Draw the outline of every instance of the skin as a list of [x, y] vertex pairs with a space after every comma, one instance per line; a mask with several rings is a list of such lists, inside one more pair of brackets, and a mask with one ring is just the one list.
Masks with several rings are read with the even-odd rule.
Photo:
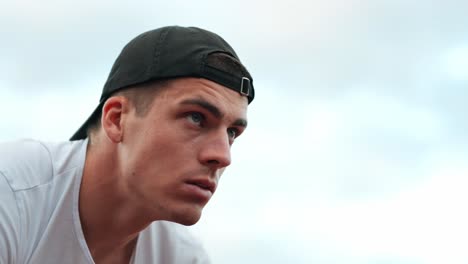
[[235, 138], [243, 132], [246, 126], [247, 98], [234, 91], [214, 82], [199, 78], [180, 78], [169, 82], [167, 87], [156, 96], [147, 114], [143, 117], [136, 115], [134, 107], [127, 98], [120, 96], [110, 97], [104, 105], [101, 120], [101, 128], [97, 133], [92, 145], [88, 147], [79, 201], [80, 218], [88, 247], [96, 263], [128, 263], [136, 244], [138, 233], [154, 221], [165, 220], [187, 225], [193, 225], [200, 219], [202, 210], [213, 194], [224, 169], [231, 164], [230, 150]]

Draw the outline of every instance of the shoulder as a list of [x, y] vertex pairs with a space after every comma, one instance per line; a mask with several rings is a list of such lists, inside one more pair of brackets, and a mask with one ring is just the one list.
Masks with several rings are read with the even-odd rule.
[[[49, 150], [41, 142], [32, 140], [23, 140], [19, 141], [2, 143], [0, 146], [0, 172], [2, 172], [13, 190], [17, 190], [26, 188], [30, 188], [40, 184], [48, 179], [48, 176], [51, 176], [53, 171]], [[44, 177], [35, 177], [38, 175], [42, 175]]]
[[31, 175], [38, 174], [47, 174], [38, 170], [39, 167], [42, 171], [51, 172], [49, 155], [46, 149], [42, 145], [37, 142], [26, 140], [21, 141], [4, 143], [0, 143], [0, 263], [15, 263], [21, 261], [16, 257], [20, 257], [21, 245], [24, 245], [21, 238], [23, 229], [20, 224], [25, 220], [19, 205], [20, 203], [16, 194], [17, 191], [32, 185], [36, 185], [38, 181]]
[[86, 141], [72, 142], [48, 143], [32, 140], [22, 140], [17, 142], [0, 143], [0, 263], [24, 263], [33, 253], [40, 240], [58, 230], [56, 223], [63, 219], [59, 217], [70, 208], [72, 192], [68, 191], [74, 182], [75, 176], [79, 174], [78, 166], [83, 166], [86, 152]]
[[70, 165], [70, 160], [73, 161], [70, 156], [79, 143], [73, 142], [47, 143], [35, 140], [28, 139], [11, 142], [0, 143], [0, 170], [13, 190], [15, 191], [33, 188], [40, 185], [50, 182], [57, 173], [64, 169], [64, 164]]

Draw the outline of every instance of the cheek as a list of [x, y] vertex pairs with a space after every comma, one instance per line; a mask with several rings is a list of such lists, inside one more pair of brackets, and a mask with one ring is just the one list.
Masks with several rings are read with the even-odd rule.
[[[185, 173], [181, 170], [188, 169], [193, 166], [197, 161], [197, 149], [200, 144], [203, 144], [202, 139], [197, 133], [184, 127], [184, 124], [174, 120], [160, 120], [150, 119], [137, 130], [134, 130], [133, 136], [137, 136], [133, 143], [134, 148], [128, 151], [133, 156], [127, 157], [133, 161], [135, 171], [139, 174], [149, 174], [153, 177], [166, 177], [163, 175]], [[153, 124], [163, 124], [161, 125], [151, 125]]]
[[164, 177], [164, 175], [173, 174], [182, 169], [192, 161], [193, 162], [195, 150], [192, 145], [177, 140], [177, 139], [170, 136], [166, 136], [162, 137], [158, 137], [155, 139], [148, 142], [143, 142], [142, 149], [143, 150], [140, 154], [140, 161], [138, 161], [140, 169], [150, 172], [153, 176]]

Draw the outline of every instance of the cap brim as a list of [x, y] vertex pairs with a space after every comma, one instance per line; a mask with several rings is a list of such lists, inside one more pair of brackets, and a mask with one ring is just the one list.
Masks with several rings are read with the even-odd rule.
[[102, 108], [103, 102], [101, 102], [95, 109], [93, 112], [85, 122], [74, 134], [70, 139], [71, 141], [84, 139], [87, 138], [87, 132], [88, 128], [91, 124], [92, 120], [95, 120], [96, 116], [101, 112], [100, 109]]

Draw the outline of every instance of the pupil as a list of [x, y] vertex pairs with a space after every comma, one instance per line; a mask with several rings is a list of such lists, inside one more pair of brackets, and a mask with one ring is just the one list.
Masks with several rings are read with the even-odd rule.
[[192, 116], [193, 120], [196, 122], [200, 122], [200, 115], [196, 113], [195, 112]]

